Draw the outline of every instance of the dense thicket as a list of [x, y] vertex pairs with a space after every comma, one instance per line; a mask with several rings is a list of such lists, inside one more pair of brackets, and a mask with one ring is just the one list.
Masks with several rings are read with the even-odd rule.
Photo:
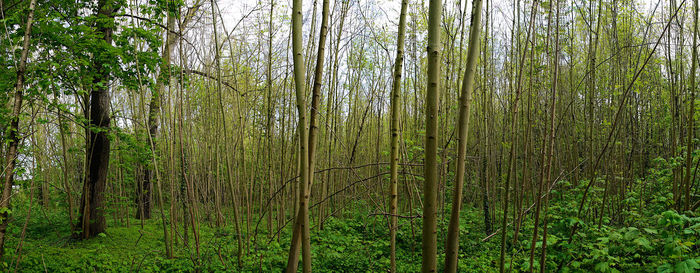
[[299, 1], [106, 0], [88, 1], [36, 0], [0, 0], [0, 113], [3, 190], [0, 205], [0, 265], [2, 271], [177, 271], [317, 271], [468, 272], [472, 271], [609, 272], [625, 271], [692, 272], [700, 269], [700, 189], [697, 171], [700, 160], [696, 121], [698, 0], [561, 0]]

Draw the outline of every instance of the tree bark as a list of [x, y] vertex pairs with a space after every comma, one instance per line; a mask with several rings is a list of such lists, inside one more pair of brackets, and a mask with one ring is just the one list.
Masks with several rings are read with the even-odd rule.
[[19, 141], [19, 121], [23, 100], [25, 85], [25, 79], [26, 67], [30, 44], [31, 36], [31, 30], [33, 22], [36, 0], [31, 0], [29, 6], [29, 11], [25, 27], [25, 31], [19, 65], [17, 69], [17, 77], [15, 85], [14, 102], [10, 119], [10, 125], [7, 132], [7, 143], [8, 147], [5, 157], [5, 164], [3, 174], [3, 185], [2, 198], [0, 201], [0, 260], [2, 260], [4, 253], [4, 246], [6, 239], [6, 232], [9, 220], [10, 212], [10, 200], [12, 193], [12, 188], [14, 181], [14, 173], [17, 160]]
[[398, 169], [399, 147], [398, 143], [399, 137], [399, 111], [401, 82], [403, 65], [404, 53], [405, 31], [408, 0], [402, 0], [401, 7], [398, 30], [396, 59], [394, 65], [394, 76], [390, 99], [391, 120], [390, 129], [390, 212], [391, 216], [389, 228], [390, 230], [390, 272], [396, 272], [396, 232], [398, 228]]
[[299, 208], [295, 218], [293, 232], [286, 270], [287, 273], [297, 272], [299, 256], [299, 250], [301, 247], [303, 258], [303, 273], [311, 272], [311, 252], [309, 236], [309, 221], [308, 208], [309, 192], [307, 188], [309, 180], [308, 151], [308, 138], [306, 124], [305, 77], [304, 58], [302, 48], [302, 0], [294, 0], [292, 6], [292, 43], [294, 74], [294, 78], [296, 93], [296, 105], [298, 113], [298, 121], [297, 130], [299, 138], [299, 170], [300, 176], [299, 183], [298, 200]]
[[698, 27], [698, 0], [693, 0], [693, 38], [692, 55], [690, 75], [690, 84], [688, 106], [688, 118], [686, 151], [685, 164], [686, 162], [685, 170], [686, 168], [683, 186], [684, 188], [684, 203], [683, 210], [689, 210], [692, 201], [690, 195], [691, 185], [693, 181], [691, 179], [692, 155], [693, 150], [694, 150], [692, 141], [694, 132], [694, 116], [696, 81], [697, 49]]
[[427, 66], [427, 74], [426, 115], [425, 162], [424, 169], [424, 187], [423, 192], [424, 196], [422, 242], [422, 272], [437, 272], [437, 198], [439, 178], [438, 177], [437, 152], [438, 148], [438, 129], [437, 125], [438, 117], [438, 105], [440, 89], [439, 82], [440, 78], [441, 46], [440, 40], [442, 4], [442, 0], [431, 0], [429, 4], [427, 53], [428, 57]]
[[[156, 80], [156, 86], [152, 93], [149, 104], [148, 121], [147, 119], [148, 132], [150, 139], [147, 143], [150, 150], [154, 152], [159, 126], [159, 115], [161, 106], [161, 96], [165, 91], [165, 86], [169, 84], [171, 76], [170, 69], [171, 56], [174, 50], [174, 46], [177, 41], [174, 32], [176, 18], [168, 10], [167, 21], [166, 39], [162, 55], [159, 74]], [[138, 193], [138, 203], [136, 217], [139, 220], [142, 214], [144, 219], [151, 219], [151, 208], [152, 186], [151, 181], [153, 178], [153, 169], [155, 166], [149, 167], [144, 167], [143, 184]]]
[[[104, 194], [109, 166], [110, 140], [107, 134], [110, 126], [110, 96], [109, 92], [110, 72], [103, 62], [108, 56], [100, 56], [108, 53], [99, 53], [93, 60], [93, 68], [96, 73], [93, 80], [94, 85], [89, 96], [89, 108], [88, 113], [89, 127], [87, 139], [86, 164], [86, 172], [81, 200], [81, 213], [80, 226], [82, 230], [81, 238], [87, 239], [105, 231], [106, 227], [106, 220], [104, 214]], [[98, 4], [96, 29], [104, 43], [111, 45], [112, 41], [113, 27], [111, 21], [114, 14], [118, 9], [118, 4], [110, 0], [99, 0]]]
[[458, 139], [458, 154], [456, 166], [456, 177], [454, 183], [454, 187], [452, 201], [452, 206], [446, 244], [445, 272], [457, 272], [457, 268], [459, 244], [459, 227], [460, 213], [462, 202], [462, 197], [463, 183], [465, 175], [465, 165], [469, 128], [471, 103], [475, 71], [478, 59], [480, 44], [481, 12], [482, 4], [482, 0], [472, 0], [472, 15], [469, 39], [469, 47], [467, 55], [466, 69], [464, 75], [459, 106], [459, 115], [457, 123]]

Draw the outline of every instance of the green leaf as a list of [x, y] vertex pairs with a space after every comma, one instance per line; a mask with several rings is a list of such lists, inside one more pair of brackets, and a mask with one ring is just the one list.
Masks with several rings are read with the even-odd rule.
[[627, 231], [624, 235], [624, 239], [627, 240], [632, 240], [638, 237], [640, 233], [636, 228], [632, 227], [630, 227], [628, 233]]
[[644, 231], [650, 234], [658, 234], [658, 231], [656, 229], [644, 228], [643, 229]]
[[647, 250], [652, 250], [653, 248], [651, 245], [650, 241], [648, 240], [644, 237], [640, 237], [636, 239], [635, 238], [634, 243], [643, 248]]
[[608, 262], [601, 262], [597, 264], [596, 264], [594, 268], [596, 271], [601, 272], [606, 272], [608, 271], [610, 267]]
[[9, 214], [7, 215], [11, 214], [12, 210], [7, 207], [1, 207], [0, 210], [0, 214]]
[[696, 271], [694, 270], [699, 267], [697, 263], [692, 259], [687, 260], [676, 263], [675, 268], [675, 272], [678, 273], [691, 273]]
[[668, 273], [673, 272], [672, 265], [668, 263], [662, 265], [658, 267], [657, 268], [657, 273]]

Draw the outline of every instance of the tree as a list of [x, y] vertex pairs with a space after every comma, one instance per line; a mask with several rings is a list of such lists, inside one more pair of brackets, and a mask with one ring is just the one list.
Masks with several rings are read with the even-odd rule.
[[[159, 126], [159, 116], [161, 109], [161, 97], [165, 92], [165, 87], [170, 84], [171, 74], [170, 68], [172, 55], [177, 41], [175, 34], [175, 25], [176, 19], [171, 10], [176, 7], [166, 6], [166, 30], [165, 28], [166, 37], [161, 57], [160, 70], [156, 80], [156, 85], [152, 92], [150, 99], [147, 124], [148, 128], [148, 137], [147, 146], [152, 151], [156, 150], [157, 137]], [[143, 182], [138, 189], [137, 207], [136, 218], [151, 219], [151, 208], [152, 184], [153, 172], [152, 168], [156, 168], [155, 161], [153, 166], [145, 167], [143, 171]]]
[[693, 182], [691, 171], [692, 163], [693, 159], [692, 154], [694, 150], [693, 146], [694, 124], [695, 117], [694, 116], [696, 82], [697, 60], [698, 18], [698, 0], [693, 0], [693, 40], [691, 57], [690, 82], [688, 105], [688, 121], [686, 138], [687, 137], [685, 162], [686, 164], [685, 168], [686, 170], [684, 178], [684, 189], [685, 197], [683, 209], [687, 211], [690, 207], [692, 201], [690, 197], [691, 186]]
[[503, 205], [503, 217], [501, 229], [501, 245], [499, 261], [499, 269], [502, 273], [505, 269], [504, 265], [505, 261], [505, 245], [507, 233], [507, 224], [510, 180], [514, 179], [515, 165], [515, 158], [516, 126], [517, 121], [518, 105], [522, 91], [522, 84], [524, 64], [526, 59], [527, 53], [535, 23], [535, 19], [537, 16], [537, 11], [538, 1], [533, 1], [529, 24], [525, 41], [525, 47], [520, 58], [520, 67], [517, 74], [515, 97], [511, 105], [510, 119], [511, 131], [511, 141], [509, 157], [510, 157], [508, 170], [504, 192]]
[[[553, 61], [553, 75], [551, 87], [551, 96], [548, 122], [549, 122], [547, 135], [545, 138], [547, 142], [543, 154], [546, 153], [545, 166], [540, 174], [540, 193], [545, 181], [549, 186], [552, 183], [551, 178], [552, 161], [554, 156], [555, 128], [557, 90], [559, 83], [559, 19], [560, 5], [558, 0], [556, 4], [554, 43], [554, 50], [551, 58]], [[546, 269], [546, 260], [548, 224], [547, 214], [549, 206], [549, 196], [547, 193], [543, 198], [545, 199], [545, 206], [543, 220], [542, 248], [540, 262], [540, 273], [544, 273]], [[532, 240], [536, 239], [537, 226], [535, 226], [535, 235]], [[539, 208], [537, 208], [536, 217], [539, 215]], [[536, 196], [538, 200], [543, 197]], [[531, 268], [532, 271], [532, 263]]]
[[394, 74], [392, 87], [390, 96], [391, 100], [390, 149], [390, 220], [390, 272], [396, 272], [396, 231], [398, 228], [398, 170], [399, 148], [398, 139], [399, 141], [399, 116], [401, 81], [403, 66], [406, 17], [408, 0], [402, 0], [399, 21], [397, 43], [397, 51], [394, 66]]
[[294, 80], [296, 92], [296, 106], [298, 114], [298, 119], [297, 128], [299, 143], [298, 157], [300, 174], [298, 196], [298, 211], [294, 220], [294, 225], [292, 239], [287, 262], [286, 272], [291, 273], [297, 271], [299, 255], [299, 250], [301, 247], [303, 258], [303, 272], [311, 272], [311, 253], [309, 233], [309, 216], [308, 203], [310, 192], [307, 188], [309, 184], [308, 138], [306, 125], [305, 78], [305, 67], [302, 46], [302, 0], [294, 0], [292, 4], [292, 48], [294, 72]]
[[20, 140], [19, 133], [19, 123], [25, 87], [25, 76], [27, 68], [27, 62], [31, 40], [31, 31], [34, 18], [34, 13], [36, 4], [36, 0], [31, 0], [29, 4], [24, 36], [23, 39], [22, 49], [17, 70], [16, 79], [14, 87], [14, 100], [10, 120], [10, 125], [7, 129], [6, 133], [7, 137], [7, 151], [5, 157], [5, 165], [3, 171], [3, 179], [2, 198], [0, 201], [0, 261], [4, 255], [4, 247], [6, 239], [6, 232], [11, 211], [10, 202], [14, 181], [15, 167], [17, 162], [18, 150]]
[[428, 30], [428, 41], [427, 52], [428, 56], [427, 71], [426, 112], [426, 130], [425, 145], [424, 174], [425, 180], [423, 190], [424, 199], [423, 216], [422, 245], [422, 272], [437, 272], [437, 218], [438, 172], [437, 160], [438, 138], [438, 129], [437, 125], [438, 115], [438, 108], [440, 88], [439, 84], [440, 78], [440, 61], [441, 57], [440, 28], [442, 9], [442, 0], [430, 0], [429, 5]]
[[[93, 237], [106, 230], [106, 222], [104, 208], [104, 195], [109, 165], [110, 148], [109, 129], [111, 120], [110, 115], [110, 70], [106, 63], [111, 57], [111, 51], [98, 51], [92, 61], [94, 72], [92, 88], [89, 95], [89, 109], [86, 109], [86, 116], [89, 121], [86, 156], [86, 171], [81, 200], [81, 212], [80, 225], [82, 232], [81, 237], [85, 239]], [[118, 10], [120, 4], [112, 0], [100, 0], [97, 5], [96, 16], [96, 30], [100, 35], [99, 43], [107, 47], [111, 46], [114, 27], [112, 22], [114, 15]]]
[[456, 173], [452, 201], [452, 206], [446, 244], [446, 249], [445, 272], [457, 272], [457, 267], [459, 244], [459, 231], [460, 213], [462, 202], [462, 197], [463, 183], [465, 175], [465, 162], [467, 149], [469, 126], [469, 120], [475, 71], [477, 64], [480, 46], [481, 10], [482, 4], [482, 0], [472, 0], [472, 16], [469, 37], [469, 46], [460, 99], [459, 104], [459, 117], [457, 121], [458, 141]]

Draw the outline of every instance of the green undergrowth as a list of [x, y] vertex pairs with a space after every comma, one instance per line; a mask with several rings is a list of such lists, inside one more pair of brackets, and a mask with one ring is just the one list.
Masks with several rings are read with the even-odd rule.
[[[231, 225], [219, 227], [201, 220], [199, 259], [190, 233], [188, 246], [183, 244], [181, 226], [179, 230], [174, 259], [165, 259], [161, 221], [156, 217], [141, 224], [138, 219], [130, 219], [130, 226], [109, 217], [109, 229], [90, 241], [71, 239], [66, 213], [58, 205], [48, 210], [34, 204], [22, 248], [21, 258], [17, 265], [17, 247], [29, 204], [22, 195], [15, 199], [14, 219], [9, 226], [9, 238], [1, 270], [7, 272], [58, 272], [281, 272], [286, 264], [290, 238], [289, 226], [272, 239], [264, 222], [260, 223], [258, 235], [253, 237], [255, 224], [251, 222], [251, 231], [242, 234], [247, 245], [239, 268], [237, 261], [237, 237]], [[632, 189], [601, 218], [595, 217], [597, 208], [602, 202], [603, 188], [591, 187], [591, 197], [583, 213], [585, 221], [576, 217], [579, 202], [587, 180], [574, 185], [562, 180], [552, 193], [548, 211], [547, 272], [667, 272], [686, 273], [700, 271], [700, 217], [690, 212], [683, 214], [672, 210], [668, 164], [661, 160], [644, 180], [635, 181], [644, 188]], [[373, 215], [369, 205], [360, 202], [341, 218], [329, 218], [322, 231], [312, 223], [311, 241], [314, 272], [386, 272], [389, 267], [389, 239], [386, 217]], [[459, 272], [497, 272], [501, 237], [500, 233], [486, 240], [482, 210], [467, 205], [461, 214]], [[397, 235], [397, 272], [419, 272], [421, 262], [421, 219], [401, 218]], [[530, 265], [529, 260], [534, 221], [530, 212], [525, 218], [518, 239], [514, 240], [513, 226], [508, 226], [506, 267], [512, 272], [528, 272]], [[438, 252], [439, 268], [443, 266], [448, 210], [443, 218], [439, 213]], [[542, 241], [536, 241], [534, 269], [538, 270]], [[499, 227], [502, 215], [495, 214], [494, 229]], [[404, 215], [419, 215], [421, 211], [415, 211]]]
[[[54, 219], [50, 225], [45, 216], [39, 215], [30, 219], [19, 265], [16, 264], [18, 236], [21, 229], [16, 222], [9, 227], [11, 236], [3, 269], [11, 273], [16, 266], [19, 272], [195, 272], [281, 272], [285, 266], [289, 244], [289, 232], [283, 232], [280, 240], [270, 239], [268, 233], [259, 233], [255, 247], [250, 243], [247, 255], [243, 255], [242, 268], [237, 265], [237, 240], [229, 227], [218, 228], [200, 225], [200, 259], [196, 260], [196, 251], [190, 234], [190, 246], [176, 245], [175, 259], [164, 259], [160, 221], [156, 219], [146, 221], [142, 229], [139, 220], [132, 219], [129, 227], [113, 223], [107, 232], [89, 240], [74, 240], [69, 237], [70, 229], [61, 227], [68, 223]], [[552, 217], [549, 227], [547, 272], [696, 272], [700, 260], [697, 249], [698, 237], [700, 233], [700, 218], [667, 211], [653, 218], [656, 224], [645, 227], [612, 227], [603, 225], [601, 229], [581, 223], [575, 240], [569, 244], [564, 236], [576, 222], [570, 218], [560, 219]], [[379, 219], [372, 220], [358, 215], [344, 220], [332, 218], [326, 222], [324, 230], [311, 230], [314, 272], [385, 272], [389, 265], [389, 243], [385, 223]], [[481, 214], [470, 208], [463, 215], [461, 235], [459, 268], [461, 272], [496, 272], [499, 251], [500, 234], [485, 242]], [[420, 220], [416, 218], [412, 232], [409, 221], [404, 221], [398, 232], [397, 250], [398, 272], [418, 272], [420, 268]], [[515, 273], [529, 270], [529, 247], [532, 229], [530, 221], [527, 221], [512, 253], [513, 260], [507, 258], [506, 267], [512, 267]], [[444, 259], [444, 246], [439, 246], [439, 262]], [[446, 221], [440, 221], [441, 236], [446, 228]], [[512, 233], [508, 234], [508, 246], [512, 247]], [[60, 213], [46, 215], [58, 218]], [[535, 268], [540, 267], [536, 257]], [[540, 241], [537, 245], [539, 258]]]
[[[109, 227], [106, 232], [88, 240], [76, 240], [71, 238], [65, 213], [34, 206], [23, 243], [22, 253], [19, 265], [16, 264], [18, 244], [24, 218], [20, 216], [11, 223], [9, 229], [10, 235], [3, 270], [12, 272], [16, 266], [19, 272], [250, 272], [281, 272], [286, 265], [290, 236], [289, 229], [281, 232], [279, 238], [271, 238], [267, 231], [260, 230], [256, 240], [250, 236], [248, 247], [244, 251], [241, 267], [237, 266], [237, 241], [233, 228], [228, 226], [217, 228], [204, 223], [200, 224], [200, 260], [196, 258], [193, 237], [190, 233], [188, 247], [182, 243], [182, 226], [178, 232], [180, 239], [176, 246], [174, 259], [165, 259], [161, 221], [157, 218], [146, 221], [142, 229], [138, 219], [130, 219], [129, 228], [122, 222], [109, 221]], [[311, 231], [314, 272], [385, 272], [389, 265], [390, 248], [385, 218], [378, 216], [367, 216], [369, 212], [359, 210], [343, 219], [331, 218], [326, 221], [323, 231], [316, 227]], [[480, 243], [485, 236], [476, 210], [469, 210], [464, 213], [462, 225], [462, 248], [460, 269], [487, 270], [493, 266], [499, 250], [494, 242]], [[399, 272], [415, 272], [420, 270], [421, 256], [420, 229], [421, 219], [414, 219], [412, 228], [410, 220], [402, 220], [398, 231], [397, 248], [398, 268]], [[440, 227], [445, 231], [447, 222], [441, 220]], [[26, 211], [18, 209], [17, 214], [26, 215]], [[444, 254], [439, 257], [444, 260]]]

